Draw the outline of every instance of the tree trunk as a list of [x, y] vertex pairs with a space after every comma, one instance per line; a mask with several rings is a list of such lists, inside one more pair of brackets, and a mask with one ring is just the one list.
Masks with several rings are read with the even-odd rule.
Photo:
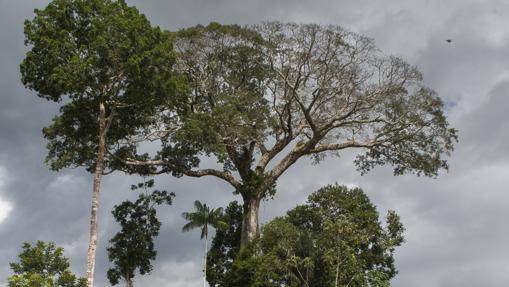
[[258, 216], [261, 199], [258, 195], [253, 197], [244, 197], [243, 212], [243, 217], [241, 235], [241, 248], [245, 247], [251, 242], [258, 237], [259, 232], [258, 221]]
[[206, 281], [207, 262], [207, 248], [208, 234], [206, 234], [205, 237], [205, 250], [204, 263], [204, 267], [203, 271], [204, 273], [203, 286], [206, 287], [207, 282]]
[[130, 276], [128, 271], [126, 271], [125, 276], [126, 283], [126, 287], [130, 287], [134, 286], [132, 284], [132, 280]]
[[97, 241], [97, 213], [99, 205], [99, 196], [101, 181], [103, 173], [103, 168], [105, 153], [105, 142], [106, 120], [106, 114], [104, 104], [100, 103], [99, 124], [99, 133], [98, 152], [94, 176], [92, 196], [92, 202], [90, 222], [90, 234], [87, 258], [87, 269], [86, 273], [87, 283], [87, 287], [93, 287], [95, 260]]

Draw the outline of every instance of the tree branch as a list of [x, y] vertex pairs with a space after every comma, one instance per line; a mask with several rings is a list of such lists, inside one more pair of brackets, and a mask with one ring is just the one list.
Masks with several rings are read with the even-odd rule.
[[242, 185], [234, 177], [230, 172], [225, 171], [221, 171], [214, 169], [205, 169], [193, 170], [180, 168], [166, 161], [162, 160], [145, 160], [143, 161], [131, 159], [123, 159], [119, 158], [124, 164], [134, 166], [165, 166], [169, 167], [173, 170], [180, 172], [185, 175], [190, 177], [194, 177], [213, 176], [222, 179], [227, 182], [231, 184], [234, 188], [238, 188]]
[[370, 148], [383, 143], [385, 141], [381, 141], [371, 140], [373, 141], [363, 142], [365, 143], [354, 141], [350, 141], [342, 143], [328, 144], [322, 144], [308, 150], [305, 154], [314, 154], [329, 151], [341, 150], [347, 148]]

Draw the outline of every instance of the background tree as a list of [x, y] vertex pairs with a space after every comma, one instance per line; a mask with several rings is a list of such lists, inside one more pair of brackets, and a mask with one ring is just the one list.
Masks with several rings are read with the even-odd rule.
[[109, 260], [114, 263], [114, 267], [108, 270], [107, 277], [112, 285], [117, 285], [122, 278], [126, 283], [126, 287], [132, 287], [135, 274], [137, 268], [141, 275], [148, 273], [152, 270], [151, 260], [155, 259], [157, 253], [154, 249], [154, 238], [158, 236], [161, 224], [157, 217], [157, 210], [154, 206], [164, 204], [171, 205], [172, 199], [175, 195], [166, 191], [155, 190], [149, 195], [146, 189], [154, 187], [154, 181], [150, 180], [133, 186], [132, 185], [131, 190], [135, 190], [143, 188], [145, 192], [139, 195], [138, 199], [134, 202], [126, 201], [119, 205], [114, 207], [112, 213], [117, 222], [121, 224], [121, 229], [110, 241], [111, 246], [107, 248]]
[[18, 255], [19, 262], [9, 263], [14, 274], [8, 278], [8, 287], [15, 287], [82, 287], [86, 286], [86, 278], [78, 278], [69, 270], [69, 259], [63, 256], [64, 250], [60, 247], [56, 247], [54, 243], [46, 243], [42, 241], [38, 241], [33, 247], [30, 243], [24, 243], [22, 247], [22, 252]]
[[187, 232], [193, 230], [191, 229], [200, 228], [201, 230], [201, 239], [205, 239], [204, 252], [204, 267], [203, 271], [204, 281], [204, 286], [206, 286], [207, 255], [207, 248], [209, 225], [217, 229], [226, 229], [227, 227], [226, 223], [222, 221], [223, 213], [223, 209], [221, 208], [213, 209], [215, 208], [210, 209], [206, 204], [202, 204], [200, 201], [196, 200], [194, 203], [196, 212], [185, 212], [181, 215], [189, 222], [183, 226], [182, 231]]
[[[48, 142], [47, 147], [49, 152], [46, 161], [54, 171], [67, 167], [84, 166], [89, 171], [94, 173], [89, 246], [87, 260], [87, 284], [92, 287], [97, 237], [97, 214], [99, 193], [102, 175], [113, 171], [108, 150], [121, 143], [127, 137], [138, 133], [141, 127], [156, 123], [156, 115], [161, 116], [178, 102], [179, 83], [175, 79], [172, 69], [174, 54], [170, 35], [153, 26], [136, 8], [128, 6], [123, 0], [54, 0], [43, 10], [36, 9], [34, 19], [25, 21], [25, 44], [30, 48], [20, 67], [23, 85], [36, 92], [39, 97], [63, 104], [58, 115], [54, 117], [50, 126], [44, 128], [43, 133]], [[139, 133], [140, 138], [148, 135]]]
[[[399, 58], [382, 54], [368, 38], [349, 32], [337, 26], [328, 26], [270, 23], [250, 27], [226, 26], [213, 23], [206, 27], [200, 26], [176, 32], [175, 49], [177, 53], [176, 69], [188, 78], [190, 90], [189, 108], [190, 114], [181, 120], [173, 136], [164, 142], [160, 152], [153, 160], [131, 157], [127, 164], [157, 166], [160, 173], [168, 172], [195, 177], [214, 176], [230, 183], [243, 200], [242, 247], [258, 235], [258, 213], [261, 200], [274, 194], [277, 180], [290, 166], [303, 157], [311, 157], [318, 163], [328, 154], [337, 155], [345, 149], [358, 149], [359, 153], [354, 163], [363, 174], [377, 165], [393, 165], [395, 175], [410, 173], [432, 177], [437, 176], [440, 169], [449, 169], [443, 156], [452, 152], [457, 130], [450, 128], [443, 111], [443, 103], [433, 90], [425, 86], [417, 69]], [[175, 145], [193, 147], [204, 155], [214, 155], [222, 167], [215, 169], [200, 169], [198, 157], [187, 167], [177, 166], [173, 158]]]
[[345, 186], [331, 185], [321, 189], [309, 196], [307, 203], [290, 210], [285, 217], [276, 218], [264, 226], [261, 238], [255, 241], [249, 248], [251, 253], [257, 255], [238, 258], [227, 272], [227, 284], [222, 286], [239, 286], [239, 282], [247, 286], [317, 286], [328, 286], [332, 287], [347, 286], [390, 286], [390, 281], [397, 273], [393, 258], [395, 248], [403, 243], [403, 227], [394, 211], [388, 211], [385, 227], [380, 224], [377, 210], [360, 188], [349, 189]]
[[237, 201], [232, 201], [226, 208], [223, 216], [221, 220], [227, 224], [228, 228], [226, 229], [217, 229], [211, 244], [211, 247], [207, 254], [207, 261], [206, 278], [210, 286], [218, 287], [221, 286], [227, 286], [228, 278], [228, 271], [230, 271], [233, 263], [240, 250], [241, 231], [243, 210], [241, 205], [239, 205]]

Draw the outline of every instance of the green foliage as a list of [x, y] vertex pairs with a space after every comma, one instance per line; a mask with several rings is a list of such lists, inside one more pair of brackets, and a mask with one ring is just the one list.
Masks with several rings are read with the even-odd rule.
[[227, 276], [229, 270], [231, 270], [234, 260], [239, 252], [241, 236], [242, 216], [243, 211], [242, 206], [235, 201], [232, 201], [226, 208], [223, 216], [221, 220], [227, 224], [228, 228], [226, 229], [217, 229], [212, 242], [211, 247], [207, 255], [207, 268], [206, 272], [207, 280], [211, 286], [227, 286], [228, 280]]
[[25, 43], [30, 48], [20, 67], [23, 85], [37, 92], [38, 97], [57, 102], [63, 102], [59, 114], [53, 119], [52, 124], [43, 130], [44, 136], [48, 141], [48, 154], [47, 161], [55, 171], [70, 166], [84, 166], [92, 171], [96, 159], [98, 140], [98, 123], [99, 107], [101, 103], [105, 105], [110, 127], [106, 143], [109, 148], [142, 132], [143, 128], [168, 119], [163, 115], [163, 111], [174, 108], [176, 112], [178, 103], [184, 100], [185, 84], [173, 73], [172, 68], [175, 58], [170, 34], [152, 26], [143, 14], [123, 1], [101, 0], [53, 0], [44, 10], [35, 10], [35, 18], [25, 21]]
[[161, 224], [157, 217], [157, 210], [154, 206], [164, 204], [171, 205], [175, 193], [169, 193], [165, 191], [154, 190], [151, 194], [146, 193], [148, 188], [152, 188], [154, 184], [154, 180], [150, 180], [131, 187], [132, 190], [144, 189], [145, 193], [140, 194], [136, 202], [126, 201], [115, 207], [112, 213], [117, 222], [121, 224], [121, 230], [110, 240], [111, 246], [107, 248], [109, 260], [114, 263], [114, 267], [108, 270], [107, 276], [111, 284], [115, 285], [119, 283], [121, 279], [127, 282], [128, 286], [132, 286], [132, 281], [135, 275], [137, 269], [141, 275], [149, 273], [152, 269], [151, 260], [155, 259], [157, 253], [154, 249], [154, 238], [158, 236]]
[[315, 248], [315, 286], [330, 286], [331, 282], [338, 276], [338, 282], [345, 285], [351, 281], [351, 286], [368, 286], [367, 282], [371, 279], [363, 275], [368, 272], [372, 278], [386, 278], [387, 284], [389, 284], [388, 280], [396, 275], [393, 256], [394, 248], [402, 244], [404, 240], [402, 234], [404, 230], [398, 216], [391, 210], [387, 215], [385, 228], [379, 224], [378, 213], [367, 197], [360, 188], [349, 189], [345, 186], [331, 185], [321, 189], [309, 197], [307, 204], [298, 207], [288, 213], [287, 220], [307, 232], [312, 232], [314, 236], [312, 240], [319, 248]]
[[[238, 230], [218, 233], [217, 244], [211, 250], [208, 257], [217, 256], [219, 260], [209, 259], [209, 262], [218, 262], [208, 268], [208, 276], [211, 286], [275, 286], [321, 286], [390, 286], [390, 279], [397, 274], [393, 256], [395, 248], [403, 243], [403, 227], [397, 214], [389, 210], [384, 227], [379, 221], [378, 212], [361, 189], [335, 185], [331, 185], [322, 188], [308, 197], [307, 203], [290, 210], [285, 217], [276, 218], [264, 226], [261, 237], [239, 253], [228, 254], [232, 246], [240, 246], [240, 239], [232, 238], [225, 239], [225, 234], [235, 234]], [[236, 215], [239, 223], [241, 212], [231, 213]]]
[[183, 218], [189, 221], [182, 227], [182, 231], [187, 232], [193, 230], [191, 229], [200, 228], [201, 230], [201, 239], [208, 237], [208, 226], [210, 225], [217, 229], [224, 229], [228, 228], [227, 224], [222, 220], [223, 214], [223, 208], [210, 209], [210, 207], [205, 204], [203, 204], [199, 201], [197, 199], [194, 203], [195, 208], [196, 212], [186, 212], [182, 213]]
[[24, 243], [22, 247], [22, 252], [18, 255], [19, 262], [9, 263], [14, 274], [8, 278], [8, 287], [82, 287], [86, 286], [86, 282], [85, 278], [77, 278], [69, 269], [69, 259], [63, 256], [64, 248], [56, 247], [54, 243], [46, 243], [42, 241], [38, 241], [34, 247], [29, 243]]

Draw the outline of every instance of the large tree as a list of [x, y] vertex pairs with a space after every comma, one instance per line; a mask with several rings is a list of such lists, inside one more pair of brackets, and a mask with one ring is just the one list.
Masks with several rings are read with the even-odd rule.
[[[337, 155], [345, 149], [357, 149], [359, 153], [354, 163], [363, 174], [378, 165], [391, 165], [396, 175], [407, 173], [435, 177], [441, 169], [449, 169], [444, 156], [450, 153], [457, 138], [455, 129], [450, 128], [443, 111], [443, 102], [433, 90], [424, 85], [421, 73], [413, 66], [396, 57], [383, 54], [376, 48], [371, 39], [347, 31], [337, 26], [329, 26], [269, 23], [250, 27], [224, 26], [214, 23], [207, 26], [198, 26], [177, 32], [174, 46], [178, 54], [176, 64], [178, 71], [187, 77], [191, 89], [188, 104], [191, 113], [179, 122], [172, 137], [165, 139], [160, 153], [150, 161], [132, 156], [128, 164], [159, 166], [158, 173], [170, 172], [194, 177], [213, 176], [228, 182], [243, 199], [242, 247], [258, 235], [258, 211], [261, 200], [273, 195], [278, 178], [299, 159], [309, 156], [318, 162], [328, 154]], [[177, 146], [192, 147], [206, 155], [214, 155], [222, 167], [200, 169], [197, 157], [190, 166], [178, 166], [173, 158]]]
[[155, 115], [162, 115], [178, 101], [177, 92], [179, 85], [175, 80], [172, 70], [174, 59], [171, 35], [151, 26], [150, 22], [136, 8], [128, 6], [123, 0], [54, 0], [43, 10], [36, 9], [34, 18], [25, 22], [25, 42], [30, 48], [21, 64], [22, 81], [26, 87], [37, 92], [39, 97], [61, 104], [60, 111], [53, 119], [52, 123], [43, 130], [49, 152], [47, 162], [53, 170], [82, 166], [94, 174], [90, 226], [90, 237], [87, 262], [87, 274], [88, 286], [93, 286], [93, 281], [97, 236], [97, 215], [100, 185], [103, 174], [113, 171], [114, 167], [110, 163], [108, 150], [119, 144], [128, 136], [137, 133], [140, 128], [155, 123]]

